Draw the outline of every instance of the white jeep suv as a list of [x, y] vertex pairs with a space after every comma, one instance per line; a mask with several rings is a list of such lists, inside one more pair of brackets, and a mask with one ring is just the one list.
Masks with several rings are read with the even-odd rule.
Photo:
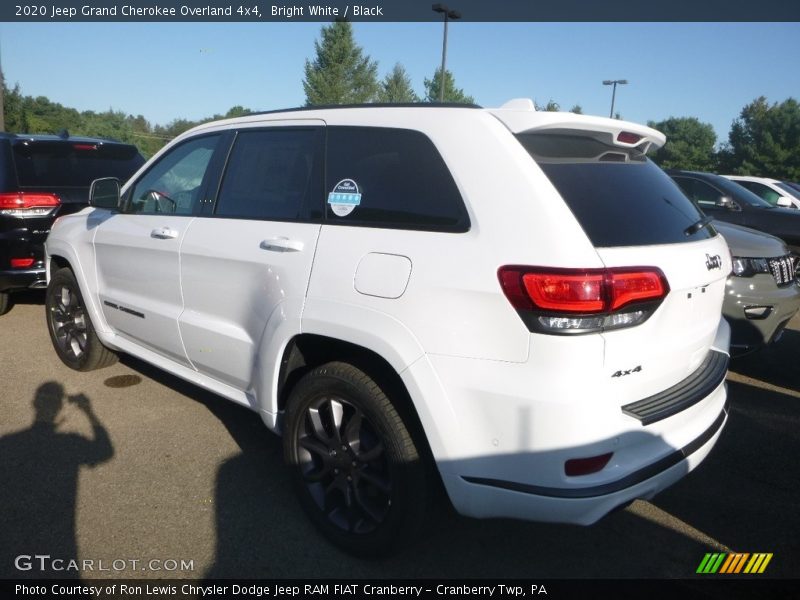
[[727, 419], [725, 378], [730, 334], [720, 310], [731, 259], [724, 240], [665, 173], [646, 158], [646, 151], [665, 142], [661, 133], [629, 122], [564, 113], [536, 112], [529, 100], [514, 100], [498, 109], [444, 105], [343, 107], [266, 113], [201, 125], [173, 140], [120, 188], [116, 180], [97, 180], [91, 192], [92, 207], [58, 220], [47, 241], [47, 322], [56, 352], [72, 369], [87, 370], [110, 364], [117, 352], [126, 352], [257, 412], [269, 428], [281, 433], [302, 505], [319, 528], [337, 545], [360, 555], [389, 551], [418, 532], [432, 491], [442, 483], [453, 506], [464, 515], [589, 524], [638, 498], [650, 498], [697, 466], [713, 447]]

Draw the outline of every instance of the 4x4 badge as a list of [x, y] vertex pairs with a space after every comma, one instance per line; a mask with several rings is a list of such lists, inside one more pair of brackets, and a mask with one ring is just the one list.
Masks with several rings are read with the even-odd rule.
[[611, 375], [612, 378], [616, 377], [620, 377], [632, 374], [633, 373], [637, 373], [642, 371], [641, 365], [637, 365], [637, 366], [631, 369], [625, 370], [619, 370]]
[[716, 255], [712, 256], [706, 253], [706, 266], [709, 271], [715, 269], [721, 269], [722, 265], [722, 260], [720, 255]]

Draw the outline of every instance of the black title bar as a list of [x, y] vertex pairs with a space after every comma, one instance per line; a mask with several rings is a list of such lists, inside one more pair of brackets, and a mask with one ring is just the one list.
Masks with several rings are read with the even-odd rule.
[[[433, 11], [431, 0], [364, 0], [360, 2], [333, 0], [320, 2], [289, 0], [233, 0], [229, 1], [175, 0], [79, 0], [33, 1], [16, 0], [0, 5], [0, 21], [13, 22], [240, 22], [329, 22], [339, 18], [357, 22], [437, 22], [443, 19], [442, 15]], [[449, 7], [460, 12], [460, 21], [473, 22], [787, 22], [800, 22], [800, 2], [780, 0], [673, 0], [658, 2], [642, 0], [560, 0], [556, 2], [540, 0], [452, 0]]]
[[616, 600], [650, 598], [696, 598], [734, 600], [756, 598], [790, 598], [797, 588], [798, 580], [772, 580], [742, 575], [726, 578], [710, 576], [679, 580], [606, 579], [480, 580], [270, 580], [135, 580], [95, 579], [73, 580], [0, 580], [0, 592], [3, 598], [51, 600], [68, 598], [72, 600], [146, 600], [205, 598], [216, 600], [277, 600], [358, 600], [390, 597], [429, 600], [515, 600], [522, 597], [528, 600], [559, 600], [575, 598], [612, 598]]

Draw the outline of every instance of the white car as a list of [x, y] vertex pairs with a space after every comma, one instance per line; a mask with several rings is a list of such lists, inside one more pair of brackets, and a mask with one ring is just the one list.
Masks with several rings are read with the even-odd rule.
[[111, 363], [115, 352], [126, 352], [257, 412], [270, 430], [281, 432], [301, 503], [317, 526], [336, 544], [358, 555], [388, 552], [418, 533], [435, 486], [442, 484], [453, 506], [464, 515], [589, 524], [638, 498], [649, 499], [696, 467], [714, 446], [727, 419], [725, 379], [730, 333], [720, 311], [732, 259], [724, 240], [665, 173], [644, 156], [664, 143], [662, 133], [625, 121], [566, 113], [536, 112], [530, 100], [514, 100], [498, 109], [444, 105], [349, 107], [272, 112], [200, 125], [169, 143], [120, 189], [115, 179], [94, 182], [90, 209], [58, 219], [47, 241], [47, 321], [56, 353], [70, 367], [84, 371]]
[[762, 177], [731, 175], [722, 175], [754, 193], [774, 206], [790, 208], [800, 209], [800, 192], [786, 183], [776, 179]]

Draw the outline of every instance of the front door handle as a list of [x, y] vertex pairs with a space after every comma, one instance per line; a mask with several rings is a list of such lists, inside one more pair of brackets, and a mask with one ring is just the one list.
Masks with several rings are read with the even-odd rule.
[[304, 247], [304, 243], [299, 240], [295, 240], [284, 237], [279, 237], [263, 240], [260, 244], [260, 248], [273, 251], [282, 252], [295, 252], [302, 251]]
[[152, 238], [161, 239], [174, 239], [178, 237], [178, 231], [173, 230], [168, 227], [163, 227], [152, 230], [150, 234]]

